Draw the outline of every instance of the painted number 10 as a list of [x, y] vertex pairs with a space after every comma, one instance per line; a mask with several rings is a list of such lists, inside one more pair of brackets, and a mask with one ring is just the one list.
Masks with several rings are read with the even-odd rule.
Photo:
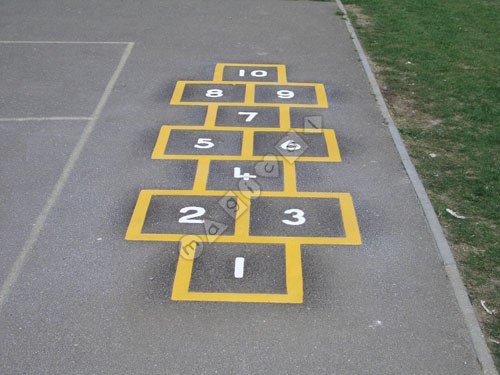
[[[254, 71], [250, 71], [250, 76], [259, 78], [262, 77], [266, 77], [268, 74], [268, 72], [264, 70], [252, 70]], [[242, 69], [240, 69], [239, 72], [239, 76], [241, 77], [245, 77], [246, 75], [246, 70]]]

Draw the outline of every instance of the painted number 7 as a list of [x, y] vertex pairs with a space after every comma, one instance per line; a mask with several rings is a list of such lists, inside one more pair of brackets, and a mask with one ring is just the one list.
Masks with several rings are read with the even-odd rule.
[[237, 115], [248, 116], [245, 120], [245, 122], [251, 122], [258, 114], [258, 112], [244, 112], [242, 111], [237, 113], [239, 114]]

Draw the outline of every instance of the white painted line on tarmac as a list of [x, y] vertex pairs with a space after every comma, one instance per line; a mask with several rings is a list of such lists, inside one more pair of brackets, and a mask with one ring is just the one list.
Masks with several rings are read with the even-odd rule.
[[455, 260], [445, 236], [442, 228], [431, 202], [407, 151], [405, 145], [390, 113], [364, 50], [350, 21], [346, 10], [341, 0], [336, 0], [336, 4], [346, 16], [345, 22], [361, 61], [363, 67], [371, 86], [382, 114], [388, 125], [389, 130], [406, 171], [412, 184], [423, 210], [444, 265], [444, 269], [453, 289], [459, 306], [470, 334], [476, 354], [485, 375], [498, 375], [497, 371], [478, 321], [457, 267]]
[[127, 45], [134, 44], [133, 42], [129, 42], [107, 41], [0, 41], [0, 44], [120, 44]]
[[0, 290], [0, 313], [11, 292], [12, 288], [16, 282], [25, 264], [35, 245], [49, 215], [64, 187], [89, 138], [93, 131], [105, 105], [132, 50], [134, 43], [128, 43], [124, 50], [123, 54], [98, 103], [90, 120], [85, 127], [81, 135], [53, 189], [49, 197], [35, 223], [30, 233]]
[[0, 118], [0, 122], [20, 122], [41, 121], [89, 121], [93, 119], [92, 117], [81, 117], [75, 116], [73, 117], [36, 117], [14, 118]]
[[237, 278], [243, 278], [244, 274], [244, 261], [245, 261], [244, 257], [236, 257], [235, 260], [235, 264], [234, 277]]

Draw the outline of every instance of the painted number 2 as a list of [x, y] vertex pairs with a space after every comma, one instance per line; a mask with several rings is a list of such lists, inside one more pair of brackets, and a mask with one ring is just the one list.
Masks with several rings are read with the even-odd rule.
[[[180, 213], [184, 214], [188, 213], [190, 214], [188, 214], [181, 217], [178, 221], [179, 223], [194, 224], [201, 224], [205, 222], [205, 220], [203, 219], [194, 219], [203, 216], [206, 212], [205, 208], [194, 206], [187, 206], [189, 207], [184, 207], [180, 209]], [[194, 212], [193, 213], [189, 213], [190, 212]]]
[[288, 225], [300, 225], [304, 224], [306, 220], [304, 216], [304, 211], [303, 211], [299, 209], [289, 209], [284, 211], [284, 214], [288, 214], [292, 215], [292, 218], [295, 219], [294, 221], [286, 219], [283, 219], [282, 222]]

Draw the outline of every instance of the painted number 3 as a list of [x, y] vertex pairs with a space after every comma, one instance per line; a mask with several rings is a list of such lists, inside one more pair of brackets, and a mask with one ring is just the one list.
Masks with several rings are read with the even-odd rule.
[[292, 215], [293, 220], [283, 219], [282, 222], [288, 225], [300, 225], [304, 224], [306, 220], [304, 216], [304, 211], [303, 211], [299, 209], [289, 209], [284, 211], [284, 214], [287, 214]]

